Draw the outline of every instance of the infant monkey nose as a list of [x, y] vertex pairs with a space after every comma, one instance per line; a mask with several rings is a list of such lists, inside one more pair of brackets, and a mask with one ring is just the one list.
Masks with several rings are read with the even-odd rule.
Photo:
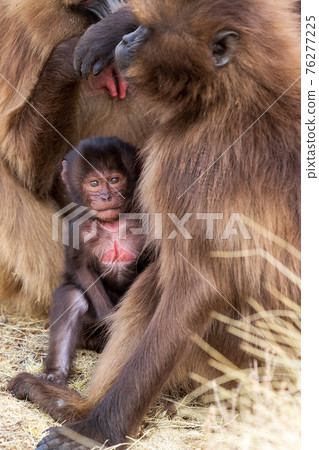
[[107, 201], [111, 199], [111, 195], [107, 193], [103, 193], [103, 195], [102, 193], [100, 197], [103, 201]]

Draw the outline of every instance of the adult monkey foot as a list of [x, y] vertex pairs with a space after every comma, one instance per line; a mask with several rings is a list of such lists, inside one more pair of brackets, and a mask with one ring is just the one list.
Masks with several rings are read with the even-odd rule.
[[33, 403], [41, 406], [44, 411], [52, 416], [55, 420], [62, 421], [66, 421], [70, 423], [80, 420], [83, 416], [75, 411], [75, 409], [70, 410], [68, 407], [69, 403], [72, 403], [81, 401], [81, 396], [75, 391], [69, 388], [63, 383], [59, 384], [47, 378], [39, 378], [38, 376], [27, 373], [20, 373], [8, 382], [8, 390], [16, 397], [21, 400], [28, 400]]
[[24, 372], [17, 375], [9, 381], [8, 386], [8, 390], [16, 397], [21, 400], [28, 399], [32, 402], [36, 403], [36, 398], [34, 394], [34, 387], [43, 386], [44, 390], [48, 386], [55, 386], [59, 388], [64, 388], [66, 384], [66, 378], [58, 375], [48, 374], [43, 373], [38, 375], [31, 374]]
[[[83, 450], [90, 449], [94, 447], [100, 448], [103, 439], [98, 430], [96, 424], [94, 424], [88, 419], [82, 421], [66, 427], [56, 427], [48, 429], [49, 434], [46, 436], [38, 443], [36, 448], [40, 450], [54, 450], [58, 449], [69, 450]], [[95, 440], [99, 438], [99, 441]]]

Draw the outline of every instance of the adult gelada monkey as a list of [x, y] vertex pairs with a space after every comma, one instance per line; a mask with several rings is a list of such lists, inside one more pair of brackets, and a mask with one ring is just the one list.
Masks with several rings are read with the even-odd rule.
[[48, 354], [45, 364], [45, 373], [40, 376], [61, 385], [66, 382], [77, 346], [101, 351], [105, 344], [105, 325], [104, 320], [112, 311], [129, 286], [143, 268], [141, 255], [145, 241], [145, 236], [141, 234], [133, 234], [132, 230], [140, 227], [139, 222], [119, 215], [132, 211], [134, 190], [138, 175], [138, 165], [136, 152], [133, 147], [118, 139], [114, 138], [95, 138], [82, 141], [77, 148], [68, 154], [64, 163], [63, 177], [68, 187], [72, 200], [79, 206], [85, 206], [90, 211], [89, 218], [84, 210], [85, 221], [79, 227], [79, 242], [76, 242], [74, 225], [78, 225], [79, 215], [70, 223], [68, 244], [65, 248], [65, 260], [66, 267], [62, 283], [53, 294], [50, 322], [50, 340]]
[[[0, 0], [1, 17], [0, 22], [0, 183], [1, 198], [0, 219], [0, 300], [25, 313], [43, 313], [48, 311], [52, 292], [59, 282], [63, 267], [63, 256], [62, 245], [52, 240], [52, 216], [58, 209], [57, 201], [63, 203], [65, 198], [62, 188], [59, 184], [61, 161], [64, 154], [81, 139], [97, 135], [115, 135], [134, 145], [141, 145], [145, 130], [140, 111], [134, 106], [130, 95], [124, 100], [126, 87], [121, 77], [114, 84], [114, 68], [105, 70], [99, 77], [90, 77], [89, 81], [78, 79], [73, 68], [73, 52], [78, 39], [69, 37], [83, 34], [87, 27], [122, 5], [121, 1], [111, 0], [19, 0], [12, 2]], [[124, 28], [110, 16], [109, 28], [118, 27], [113, 32], [119, 41], [127, 29], [127, 21]], [[110, 98], [118, 95], [122, 100]], [[111, 94], [106, 93], [106, 86]], [[62, 44], [52, 51], [63, 40]]]
[[[195, 372], [210, 381], [219, 373], [207, 363], [207, 356], [191, 339], [192, 332], [200, 336], [238, 367], [248, 367], [250, 357], [241, 349], [239, 339], [227, 333], [227, 326], [211, 318], [214, 310], [234, 319], [252, 313], [247, 298], [253, 297], [266, 309], [282, 309], [282, 305], [273, 292], [299, 302], [300, 182], [300, 52], [298, 46], [299, 20], [291, 1], [259, 0], [131, 0], [132, 10], [142, 27], [125, 37], [116, 52], [117, 63], [140, 101], [157, 115], [158, 126], [141, 152], [145, 160], [138, 191], [143, 211], [163, 213], [163, 239], [152, 241], [158, 257], [134, 282], [113, 318], [111, 334], [83, 400], [70, 390], [60, 390], [28, 374], [18, 375], [9, 386], [16, 395], [29, 398], [57, 418], [78, 422], [67, 426], [83, 435], [112, 445], [127, 442], [127, 437], [135, 434], [146, 412], [161, 391], [178, 387], [190, 388], [189, 372]], [[239, 213], [247, 225], [251, 240], [234, 233], [222, 240], [225, 222], [233, 212]], [[65, 443], [65, 448], [84, 448], [86, 444], [74, 444], [56, 427], [39, 445], [39, 449], [52, 449]], [[186, 225], [193, 239], [185, 239], [180, 233], [173, 239], [167, 239], [174, 227], [167, 213], [174, 214], [181, 219], [187, 213], [193, 213]], [[104, 48], [94, 49], [93, 28], [90, 36], [86, 43], [88, 49], [81, 64], [94, 66]], [[225, 219], [214, 220], [214, 239], [206, 239], [206, 225], [213, 218], [202, 213], [219, 213]], [[103, 34], [103, 21], [94, 27], [99, 43]]]

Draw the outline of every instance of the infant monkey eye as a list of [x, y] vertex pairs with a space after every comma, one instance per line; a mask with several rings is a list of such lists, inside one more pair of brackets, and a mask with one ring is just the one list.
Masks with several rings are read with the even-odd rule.
[[94, 180], [90, 182], [90, 186], [92, 187], [96, 187], [99, 186], [99, 182], [96, 180]]
[[117, 184], [120, 180], [120, 178], [118, 177], [114, 177], [110, 179], [109, 182], [111, 184]]

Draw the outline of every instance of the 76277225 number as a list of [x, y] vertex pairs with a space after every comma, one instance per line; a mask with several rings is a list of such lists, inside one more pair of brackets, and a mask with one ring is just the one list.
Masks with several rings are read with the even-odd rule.
[[306, 74], [315, 74], [315, 65], [316, 67], [315, 60], [315, 39], [316, 35], [315, 22], [315, 17], [313, 16], [309, 16], [307, 17], [306, 18], [306, 67]]

